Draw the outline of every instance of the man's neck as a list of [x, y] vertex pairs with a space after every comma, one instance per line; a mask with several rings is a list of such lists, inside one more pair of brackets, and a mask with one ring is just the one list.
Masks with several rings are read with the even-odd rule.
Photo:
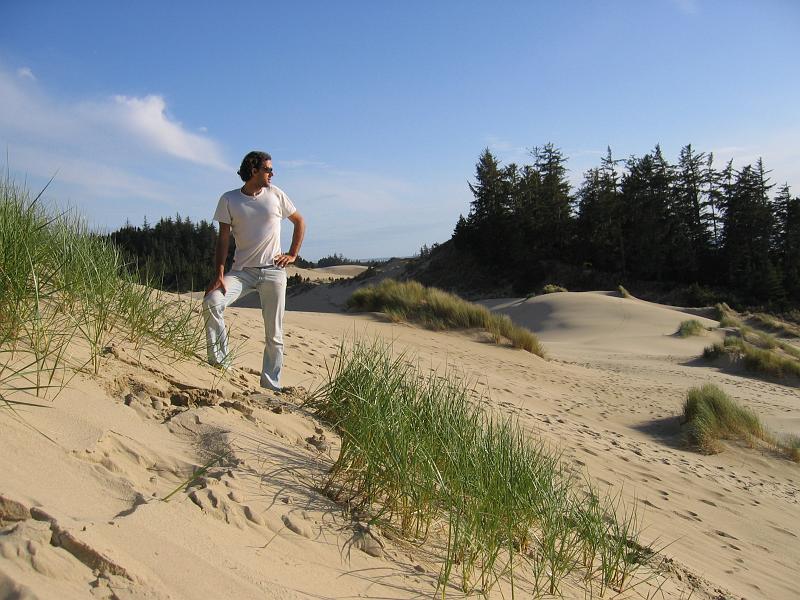
[[264, 188], [256, 184], [251, 186], [247, 181], [241, 189], [242, 193], [246, 195], [256, 197]]

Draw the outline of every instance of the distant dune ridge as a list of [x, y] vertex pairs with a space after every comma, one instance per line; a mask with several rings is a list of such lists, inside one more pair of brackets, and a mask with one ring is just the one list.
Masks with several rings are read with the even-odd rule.
[[[800, 395], [797, 388], [720, 370], [698, 359], [706, 345], [724, 337], [718, 329], [705, 336], [682, 338], [674, 334], [688, 313], [609, 292], [562, 292], [529, 298], [487, 300], [482, 304], [533, 330], [547, 350], [547, 362], [527, 352], [489, 344], [473, 332], [433, 332], [405, 323], [389, 323], [375, 315], [345, 313], [345, 301], [362, 282], [347, 281], [313, 287], [287, 299], [285, 385], [294, 388], [280, 395], [260, 393], [257, 376], [263, 342], [260, 312], [247, 305], [228, 310], [237, 357], [226, 373], [192, 361], [161, 362], [119, 340], [101, 356], [98, 374], [79, 372], [59, 396], [43, 400], [49, 408], [18, 407], [18, 415], [0, 412], [0, 446], [4, 456], [0, 490], [0, 597], [53, 598], [119, 597], [178, 598], [416, 598], [433, 596], [440, 565], [430, 545], [420, 547], [397, 540], [395, 532], [367, 522], [370, 515], [346, 513], [316, 487], [339, 453], [339, 435], [301, 408], [303, 389], [315, 390], [344, 339], [380, 337], [427, 368], [442, 369], [449, 363], [475, 379], [493, 411], [516, 418], [524, 429], [562, 452], [566, 466], [642, 510], [643, 542], [670, 559], [661, 575], [634, 588], [633, 597], [696, 598], [796, 598], [800, 551], [799, 465], [738, 443], [726, 443], [722, 453], [707, 457], [683, 446], [678, 417], [688, 389], [712, 382], [778, 432], [800, 432]], [[362, 266], [311, 270], [315, 276], [354, 276]], [[574, 581], [561, 590], [566, 598], [584, 598], [580, 582]], [[391, 264], [370, 281], [399, 274], [403, 267]], [[507, 584], [500, 584], [490, 597], [509, 597]], [[524, 574], [518, 573], [519, 595], [527, 597]], [[71, 349], [76, 359], [89, 353], [80, 343]], [[692, 315], [713, 329], [719, 322]], [[462, 597], [456, 586], [446, 596]]]

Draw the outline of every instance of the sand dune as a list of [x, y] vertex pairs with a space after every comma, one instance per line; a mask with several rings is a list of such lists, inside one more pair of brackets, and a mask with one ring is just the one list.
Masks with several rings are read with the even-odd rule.
[[[232, 341], [239, 346], [236, 366], [224, 375], [203, 365], [138, 355], [121, 342], [103, 360], [99, 374], [81, 373], [45, 408], [23, 408], [24, 423], [6, 411], [0, 412], [0, 446], [3, 452], [0, 491], [0, 598], [408, 598], [431, 597], [439, 567], [429, 550], [375, 534], [378, 545], [340, 508], [318, 491], [317, 485], [338, 451], [338, 436], [302, 412], [297, 394], [261, 394], [257, 388], [261, 346], [260, 310], [231, 308]], [[381, 336], [433, 367], [455, 363], [489, 390], [495, 409], [517, 416], [526, 429], [562, 450], [567, 465], [643, 509], [644, 538], [673, 560], [661, 589], [642, 583], [629, 597], [700, 598], [797, 598], [796, 574], [800, 566], [800, 466], [759, 450], [732, 444], [716, 456], [703, 456], [682, 447], [676, 416], [688, 387], [712, 381], [770, 421], [790, 430], [800, 424], [800, 395], [796, 388], [720, 371], [694, 360], [715, 335], [684, 339], [672, 335], [687, 313], [604, 293], [562, 293], [521, 300], [495, 300], [486, 304], [538, 332], [550, 359], [492, 344], [478, 332], [433, 332], [339, 311], [352, 283], [344, 283], [289, 299], [294, 308], [286, 317], [286, 385], [315, 388], [341, 340], [356, 335]], [[195, 470], [221, 451], [227, 459], [183, 489]], [[583, 598], [577, 586], [566, 590], [567, 597]], [[166, 502], [161, 500], [177, 488], [181, 490]]]
[[365, 271], [367, 267], [360, 265], [342, 265], [310, 269], [301, 268], [294, 265], [289, 265], [286, 270], [288, 276], [299, 275], [304, 278], [313, 281], [330, 281], [345, 278], [355, 277]]

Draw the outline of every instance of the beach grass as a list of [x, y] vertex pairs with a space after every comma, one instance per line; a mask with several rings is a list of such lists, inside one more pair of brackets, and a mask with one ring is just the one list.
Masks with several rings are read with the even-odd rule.
[[713, 360], [726, 355], [735, 363], [741, 363], [748, 371], [778, 378], [793, 377], [800, 377], [800, 351], [795, 347], [779, 340], [762, 332], [756, 332], [746, 327], [740, 327], [736, 334], [727, 335], [723, 343], [716, 343], [704, 349], [703, 357], [708, 360]]
[[541, 357], [545, 356], [544, 350], [533, 332], [525, 328], [515, 325], [508, 316], [495, 314], [483, 306], [468, 302], [454, 295], [435, 288], [425, 286], [415, 281], [400, 282], [392, 279], [386, 279], [377, 284], [360, 288], [354, 292], [347, 302], [348, 308], [358, 311], [382, 312], [395, 322], [411, 321], [430, 329], [435, 330], [479, 328], [487, 331], [496, 343], [501, 344], [504, 340], [514, 347], [528, 351]]
[[748, 441], [754, 438], [765, 439], [765, 430], [757, 416], [751, 411], [740, 406], [722, 390], [712, 384], [706, 384], [701, 387], [690, 388], [683, 406], [683, 425], [687, 442], [705, 453], [714, 454], [722, 450], [720, 439], [743, 439]]
[[696, 319], [689, 319], [681, 322], [677, 331], [677, 335], [681, 337], [686, 337], [702, 335], [706, 332], [706, 328]]
[[800, 462], [800, 436], [792, 435], [778, 436], [767, 430], [755, 412], [740, 405], [713, 383], [689, 389], [683, 408], [683, 429], [687, 443], [707, 454], [715, 454], [721, 452], [723, 448], [721, 440], [741, 440], [752, 446], [760, 443], [770, 448], [779, 454], [795, 462]]
[[800, 338], [800, 326], [788, 322], [771, 315], [764, 313], [754, 313], [751, 317], [755, 322], [763, 326], [771, 329], [777, 333], [786, 336]]
[[543, 286], [541, 293], [544, 294], [549, 294], [563, 292], [568, 292], [567, 288], [559, 285], [553, 284], [547, 284]]
[[729, 306], [726, 303], [722, 302], [715, 305], [716, 318], [720, 323], [720, 327], [741, 327], [742, 323], [737, 313]]
[[440, 591], [443, 598], [448, 585], [456, 582], [464, 593], [487, 593], [502, 578], [515, 587], [515, 576], [533, 586], [535, 595], [558, 595], [567, 581], [580, 581], [593, 592], [625, 589], [651, 553], [637, 544], [640, 527], [637, 511], [625, 507], [619, 498], [604, 498], [590, 485], [582, 485], [563, 465], [558, 455], [524, 432], [515, 418], [490, 412], [483, 398], [456, 371], [434, 372], [421, 366], [411, 355], [395, 354], [385, 342], [356, 340], [351, 346], [342, 345], [329, 368], [325, 385], [306, 400], [309, 408], [341, 434], [341, 451], [325, 482], [325, 492], [337, 501], [370, 514], [371, 522], [390, 529], [420, 545], [441, 549]]
[[[118, 249], [102, 237], [93, 234], [74, 211], [55, 212], [44, 207], [41, 194], [33, 196], [24, 188], [5, 178], [0, 184], [0, 394], [6, 407], [14, 406], [16, 392], [41, 394], [64, 384], [69, 372], [89, 367], [97, 373], [103, 355], [115, 341], [128, 340], [140, 349], [146, 346], [156, 355], [195, 356], [203, 347], [202, 325], [192, 301], [168, 298], [165, 293], [139, 284], [139, 275], [130, 271]], [[75, 341], [89, 346], [89, 362], [75, 365], [70, 347]]]

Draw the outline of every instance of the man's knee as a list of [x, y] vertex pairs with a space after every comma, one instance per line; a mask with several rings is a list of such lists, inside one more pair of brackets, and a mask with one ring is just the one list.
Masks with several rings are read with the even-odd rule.
[[224, 296], [220, 290], [214, 290], [208, 294], [203, 298], [202, 305], [203, 311], [206, 313], [211, 312], [220, 313], [224, 310], [225, 304]]

